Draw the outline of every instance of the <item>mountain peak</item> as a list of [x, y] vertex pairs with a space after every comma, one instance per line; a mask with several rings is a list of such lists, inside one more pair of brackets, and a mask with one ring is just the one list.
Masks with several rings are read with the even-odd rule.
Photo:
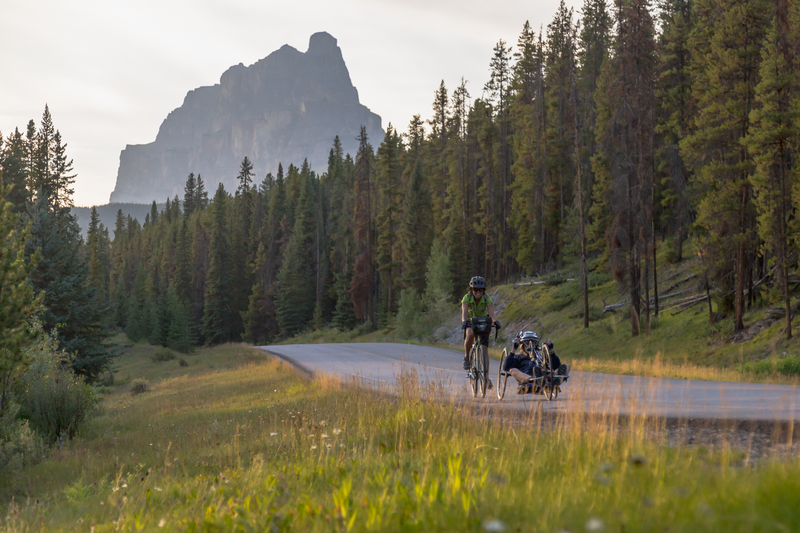
[[308, 50], [307, 53], [315, 54], [318, 53], [327, 53], [338, 50], [337, 39], [326, 32], [319, 32], [314, 34], [310, 37]]
[[381, 119], [360, 103], [357, 90], [353, 85], [336, 39], [326, 32], [312, 34], [306, 54], [286, 44], [251, 66], [235, 65], [224, 71], [219, 84], [189, 91], [182, 106], [172, 111], [162, 123], [155, 141], [145, 145], [128, 145], [121, 153], [116, 186], [111, 201], [148, 203], [183, 194], [183, 187], [189, 173], [200, 174], [211, 192], [221, 181], [229, 191], [235, 190], [239, 165], [246, 155], [253, 163], [256, 176], [276, 171], [278, 163], [301, 165], [306, 158], [312, 169], [321, 172], [327, 168], [327, 159], [335, 136], [339, 136], [346, 153], [355, 154], [360, 126], [366, 126], [369, 137], [376, 143], [382, 139]]

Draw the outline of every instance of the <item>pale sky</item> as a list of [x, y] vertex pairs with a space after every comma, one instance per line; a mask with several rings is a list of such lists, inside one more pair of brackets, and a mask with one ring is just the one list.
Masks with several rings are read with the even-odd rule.
[[[55, 126], [61, 133], [77, 174], [74, 201], [77, 206], [105, 205], [114, 189], [120, 152], [126, 145], [151, 143], [167, 114], [181, 105], [188, 90], [216, 83], [227, 68], [240, 62], [249, 66], [287, 43], [305, 53], [311, 34], [324, 30], [336, 38], [362, 104], [381, 116], [384, 130], [389, 122], [403, 132], [414, 114], [430, 119], [434, 93], [443, 79], [451, 95], [463, 76], [472, 98], [481, 97], [494, 45], [501, 39], [514, 46], [526, 19], [535, 30], [547, 25], [557, 10], [558, 0], [488, 2], [475, 0], [297, 0], [293, 1], [205, 0], [0, 0], [0, 130], [6, 137], [17, 126], [22, 132], [30, 118], [39, 124], [45, 104], [49, 105]], [[565, 0], [577, 15], [583, 0]]]

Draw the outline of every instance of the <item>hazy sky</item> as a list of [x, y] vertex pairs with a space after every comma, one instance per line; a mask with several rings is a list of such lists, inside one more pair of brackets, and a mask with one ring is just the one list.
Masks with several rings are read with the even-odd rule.
[[[473, 0], [301, 0], [290, 1], [206, 0], [0, 0], [0, 129], [5, 137], [17, 126], [22, 132], [30, 118], [39, 123], [46, 102], [75, 163], [75, 205], [105, 204], [114, 188], [120, 152], [126, 145], [154, 142], [159, 127], [169, 112], [181, 105], [188, 90], [217, 83], [225, 69], [240, 62], [249, 66], [287, 43], [305, 53], [310, 35], [323, 30], [336, 37], [361, 102], [381, 117], [384, 129], [389, 122], [403, 132], [415, 112], [430, 119], [434, 92], [442, 78], [451, 94], [464, 76], [472, 98], [481, 96], [493, 47], [501, 38], [514, 46], [526, 19], [536, 29], [552, 20], [559, 0], [489, 2]], [[583, 0], [566, 0], [578, 12]]]

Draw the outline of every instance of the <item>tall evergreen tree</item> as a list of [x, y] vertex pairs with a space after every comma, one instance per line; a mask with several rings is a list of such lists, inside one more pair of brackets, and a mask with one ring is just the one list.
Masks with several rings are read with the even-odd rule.
[[231, 257], [227, 206], [229, 198], [221, 182], [211, 204], [213, 211], [213, 221], [211, 237], [208, 254], [209, 260], [208, 276], [205, 289], [202, 331], [207, 345], [214, 345], [233, 341], [233, 330], [232, 315], [230, 311], [233, 294], [233, 280], [230, 261]]

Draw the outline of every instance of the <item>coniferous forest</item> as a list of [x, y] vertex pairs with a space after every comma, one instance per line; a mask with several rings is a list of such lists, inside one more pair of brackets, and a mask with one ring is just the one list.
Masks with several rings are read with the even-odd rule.
[[362, 127], [357, 154], [344, 154], [339, 139], [333, 139], [327, 170], [319, 175], [306, 165], [281, 167], [257, 177], [247, 157], [241, 163], [236, 191], [208, 190], [202, 176], [188, 175], [184, 191], [140, 221], [119, 214], [113, 228], [103, 228], [95, 211], [85, 241], [68, 212], [73, 177], [62, 141], [46, 111], [41, 123], [3, 137], [1, 158], [4, 182], [14, 186], [7, 198], [31, 229], [27, 249], [42, 256], [29, 276], [35, 289], [44, 291], [44, 328], [58, 327], [59, 342], [80, 355], [74, 368], [90, 377], [105, 365], [107, 354], [100, 348], [103, 326], [123, 328], [129, 337], [188, 351], [195, 345], [239, 341], [265, 343], [329, 325], [342, 329], [383, 327], [411, 309], [460, 296], [471, 276], [480, 274], [493, 284], [577, 263], [586, 295], [588, 269], [608, 271], [630, 299], [633, 334], [658, 308], [658, 257], [683, 260], [689, 242], [697, 253], [714, 306], [741, 331], [746, 307], [763, 298], [786, 307], [787, 335], [791, 336], [790, 279], [797, 267], [799, 236], [795, 207], [800, 201], [800, 66], [800, 4], [784, 0], [586, 0], [578, 13], [561, 5], [546, 28], [536, 29], [525, 23], [516, 43], [497, 42], [483, 88], [463, 81], [453, 89], [442, 83], [432, 93], [432, 110], [412, 117], [404, 132], [389, 123], [384, 139], [369, 139]]

